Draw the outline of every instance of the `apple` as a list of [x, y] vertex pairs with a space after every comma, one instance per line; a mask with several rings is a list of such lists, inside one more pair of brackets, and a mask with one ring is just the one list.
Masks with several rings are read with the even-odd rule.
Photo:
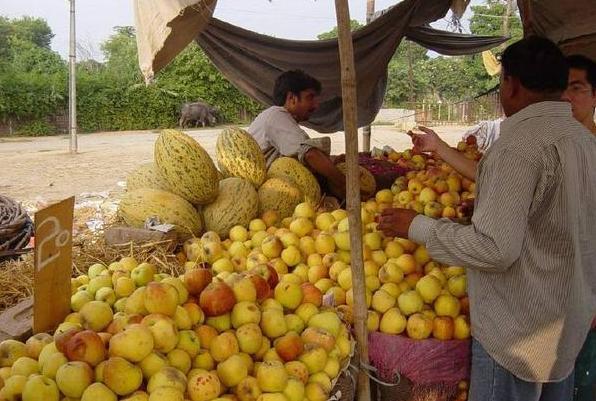
[[146, 316], [142, 319], [141, 324], [149, 329], [153, 337], [154, 349], [160, 352], [166, 353], [175, 348], [178, 338], [177, 329], [173, 320], [165, 315], [157, 314], [151, 314]]
[[243, 352], [249, 354], [254, 354], [258, 352], [262, 345], [263, 341], [263, 336], [260, 328], [257, 324], [253, 323], [247, 323], [237, 328], [236, 332], [236, 336], [238, 343], [239, 349]]
[[126, 303], [124, 307], [124, 311], [128, 314], [138, 314], [145, 315], [149, 313], [145, 307], [144, 302], [146, 287], [139, 287], [127, 298]]
[[82, 324], [84, 328], [99, 332], [106, 328], [112, 320], [113, 314], [109, 304], [101, 301], [90, 301], [81, 307], [80, 313], [82, 320]]
[[89, 330], [85, 330], [76, 333], [68, 339], [65, 345], [65, 354], [70, 361], [80, 361], [85, 362], [94, 367], [106, 358], [106, 352], [104, 343], [99, 335], [93, 331]]
[[404, 273], [402, 269], [395, 261], [390, 260], [384, 264], [379, 270], [378, 277], [381, 283], [398, 283], [402, 281], [404, 277]]
[[324, 348], [317, 344], [309, 343], [304, 346], [304, 352], [300, 355], [299, 360], [304, 363], [307, 368], [310, 375], [323, 371], [326, 364], [328, 355]]
[[298, 359], [304, 348], [303, 342], [301, 338], [297, 333], [293, 332], [289, 332], [275, 340], [274, 345], [276, 351], [279, 356], [284, 362], [287, 362]]
[[[102, 383], [94, 383], [86, 388], [81, 397], [81, 401], [117, 401], [118, 399], [115, 393]], [[128, 397], [125, 401], [131, 401]]]
[[298, 265], [302, 260], [302, 256], [300, 251], [296, 245], [290, 245], [284, 249], [281, 253], [281, 258], [288, 266], [292, 267]]
[[58, 388], [62, 394], [68, 397], [75, 398], [80, 398], [86, 388], [93, 382], [94, 376], [94, 372], [87, 363], [79, 361], [72, 361], [74, 362], [69, 362], [59, 367], [55, 377]]
[[[213, 277], [211, 269], [205, 268], [195, 268], [187, 271], [184, 275], [184, 283], [187, 289], [189, 294], [193, 295], [197, 295], [201, 293], [205, 287], [211, 283]], [[220, 259], [223, 260], [228, 260], [226, 259]]]
[[207, 318], [205, 323], [210, 326], [214, 328], [220, 333], [230, 330], [232, 328], [231, 319], [231, 312], [226, 314]]
[[191, 330], [183, 330], [178, 333], [178, 342], [176, 348], [181, 350], [187, 353], [191, 357], [189, 358], [193, 358], [198, 354], [200, 347], [200, 340], [198, 336], [195, 331]]
[[300, 285], [288, 282], [282, 282], [276, 286], [274, 291], [275, 299], [285, 308], [292, 310], [296, 309], [301, 303], [303, 298], [303, 294]]
[[239, 352], [239, 345], [237, 339], [233, 333], [229, 332], [224, 333], [220, 334], [211, 341], [210, 346], [210, 351], [213, 358], [216, 362], [220, 362]]
[[429, 187], [425, 187], [420, 191], [419, 196], [419, 201], [424, 204], [428, 204], [428, 203], [436, 201], [437, 197], [437, 193], [431, 188]]
[[261, 244], [261, 250], [266, 257], [270, 259], [276, 258], [280, 256], [283, 249], [283, 244], [279, 238], [274, 235], [270, 235], [265, 238]]
[[257, 373], [257, 382], [262, 392], [282, 392], [286, 386], [288, 378], [288, 374], [283, 364], [278, 361], [264, 361], [259, 367]]
[[424, 339], [428, 338], [431, 334], [433, 329], [433, 320], [421, 313], [416, 313], [411, 315], [408, 319], [406, 329], [408, 336], [413, 339]]
[[38, 361], [29, 357], [23, 356], [25, 357], [21, 357], [15, 361], [11, 368], [11, 376], [17, 375], [21, 375], [27, 377], [31, 375], [39, 373], [39, 366]]
[[463, 340], [470, 338], [470, 331], [471, 333], [469, 319], [465, 315], [460, 315], [455, 318], [453, 322], [454, 326], [453, 335], [454, 339]]
[[40, 353], [44, 346], [52, 342], [54, 337], [46, 333], [37, 333], [28, 339], [25, 344], [26, 353], [30, 358], [37, 359]]
[[401, 269], [404, 274], [412, 273], [416, 271], [417, 267], [416, 261], [413, 255], [409, 254], [403, 254], [398, 257], [390, 259], [387, 263], [391, 262], [394, 263]]
[[80, 311], [80, 310], [84, 304], [93, 300], [94, 300], [94, 298], [89, 292], [85, 291], [77, 291], [76, 293], [71, 296], [71, 302], [70, 300], [71, 309], [76, 312]]
[[190, 370], [192, 365], [192, 361], [190, 355], [186, 352], [180, 349], [176, 348], [167, 353], [167, 358], [169, 366], [173, 367], [185, 374]]
[[231, 322], [233, 327], [237, 329], [237, 328], [248, 323], [252, 323], [259, 324], [261, 317], [261, 312], [259, 308], [255, 302], [242, 301], [234, 305], [231, 315]]
[[290, 377], [285, 388], [283, 393], [288, 401], [303, 401], [305, 392], [304, 384], [299, 380], [295, 378]]
[[447, 284], [448, 291], [454, 296], [458, 298], [462, 297], [466, 294], [467, 284], [467, 280], [466, 275], [457, 275], [459, 276], [454, 276], [448, 279]]
[[458, 299], [451, 295], [442, 294], [438, 296], [434, 303], [434, 310], [438, 316], [449, 316], [455, 319], [459, 315], [460, 311], [460, 304]]
[[433, 319], [433, 327], [432, 334], [434, 338], [441, 340], [449, 340], [453, 338], [454, 334], [454, 323], [452, 317], [442, 317], [440, 316]]
[[59, 401], [60, 397], [58, 388], [54, 380], [38, 374], [30, 375], [23, 387], [21, 396], [23, 401]]
[[304, 217], [296, 217], [290, 224], [289, 228], [291, 232], [295, 233], [299, 237], [301, 238], [310, 234], [314, 230], [314, 225], [312, 221], [308, 218]]
[[301, 337], [304, 344], [315, 344], [320, 346], [328, 352], [332, 351], [334, 347], [336, 342], [335, 337], [331, 333], [326, 330], [321, 328], [312, 327], [308, 327], [302, 332]]
[[397, 300], [399, 309], [404, 315], [408, 316], [418, 312], [422, 311], [423, 304], [423, 300], [421, 296], [417, 292], [413, 290], [409, 290], [400, 294]]
[[[321, 306], [311, 303], [304, 303], [298, 307], [295, 311], [296, 315], [297, 315], [306, 323], [308, 323], [309, 319], [313, 316], [319, 312], [318, 306]], [[304, 293], [307, 294], [307, 292]]]
[[270, 308], [263, 310], [261, 319], [260, 326], [264, 334], [268, 337], [272, 339], [283, 336], [288, 330], [286, 321], [282, 310]]
[[209, 317], [213, 316], [217, 316], [231, 312], [236, 302], [233, 290], [227, 285], [221, 282], [215, 282], [210, 284], [201, 292], [199, 300], [201, 309], [204, 311], [205, 315]]
[[166, 356], [158, 352], [153, 351], [142, 360], [137, 364], [141, 369], [145, 380], [149, 380], [150, 378], [164, 367], [168, 366], [169, 362]]
[[222, 387], [221, 383], [216, 373], [217, 372], [210, 372], [199, 369], [193, 369], [188, 375], [187, 393], [192, 401], [200, 401], [211, 400], [217, 397], [221, 393]]
[[419, 280], [416, 284], [415, 288], [422, 298], [425, 303], [431, 304], [438, 297], [441, 292], [442, 288], [441, 283], [439, 279], [432, 275], [426, 275]]
[[258, 301], [262, 301], [271, 296], [271, 289], [265, 278], [257, 274], [251, 273], [247, 274], [247, 276], [251, 281], [256, 291], [256, 296]]
[[[163, 367], [154, 374], [150, 378], [147, 385], [147, 391], [150, 393], [154, 392], [157, 388], [164, 387], [169, 387], [177, 389], [184, 392], [187, 388], [187, 378], [182, 372], [177, 369], [173, 367], [165, 366], [167, 367]], [[192, 371], [188, 373], [190, 377], [190, 374], [195, 371]]]
[[388, 293], [382, 290], [378, 290], [373, 294], [372, 301], [372, 308], [376, 311], [382, 314], [384, 313], [395, 305], [396, 301], [395, 297], [392, 296]]

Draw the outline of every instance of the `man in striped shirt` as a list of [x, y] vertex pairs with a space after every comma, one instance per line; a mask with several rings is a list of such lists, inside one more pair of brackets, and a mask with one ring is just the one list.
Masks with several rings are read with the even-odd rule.
[[563, 401], [572, 399], [573, 367], [596, 310], [596, 139], [573, 117], [569, 104], [559, 100], [566, 87], [568, 71], [564, 57], [551, 41], [534, 37], [524, 39], [510, 46], [502, 56], [501, 100], [506, 117], [501, 126], [501, 136], [483, 157], [478, 167], [476, 204], [471, 226], [463, 226], [448, 220], [434, 220], [409, 210], [391, 209], [383, 213], [378, 227], [388, 235], [406, 237], [425, 245], [433, 259], [452, 265], [462, 265], [468, 268], [468, 291], [470, 296], [472, 332], [474, 336], [470, 401]]

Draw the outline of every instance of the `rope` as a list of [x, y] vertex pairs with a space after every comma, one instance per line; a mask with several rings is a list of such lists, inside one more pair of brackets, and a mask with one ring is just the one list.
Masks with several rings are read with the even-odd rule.
[[[392, 383], [386, 382], [376, 377], [378, 371], [375, 367], [360, 360], [360, 369], [362, 369], [369, 378], [377, 383], [387, 387], [394, 387], [399, 385], [401, 381], [401, 377], [399, 373], [396, 373], [396, 382]], [[359, 370], [359, 367], [351, 363], [350, 367], [356, 370]]]
[[10, 251], [23, 249], [28, 244], [33, 232], [33, 224], [30, 218], [20, 204], [7, 197], [0, 195], [0, 251]]

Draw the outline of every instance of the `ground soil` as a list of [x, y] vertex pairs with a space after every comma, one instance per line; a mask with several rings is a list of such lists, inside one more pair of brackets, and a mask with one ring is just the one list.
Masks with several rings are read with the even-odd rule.
[[[79, 152], [74, 155], [68, 154], [69, 141], [67, 136], [59, 136], [36, 138], [0, 138], [0, 193], [20, 201], [29, 202], [50, 202], [74, 195], [78, 197], [85, 193], [121, 191], [126, 175], [140, 164], [151, 161], [153, 154], [153, 146], [159, 131], [130, 131], [126, 132], [108, 132], [79, 135], [78, 144]], [[401, 150], [411, 147], [410, 138], [401, 131], [391, 126], [373, 126], [371, 146], [382, 148], [386, 144], [397, 150]], [[191, 135], [213, 156], [217, 136], [221, 128], [186, 131]], [[468, 127], [448, 126], [435, 128], [437, 132], [451, 144], [455, 144]], [[331, 134], [333, 154], [344, 153], [344, 140], [343, 133]], [[320, 136], [313, 132], [309, 133], [314, 137]]]

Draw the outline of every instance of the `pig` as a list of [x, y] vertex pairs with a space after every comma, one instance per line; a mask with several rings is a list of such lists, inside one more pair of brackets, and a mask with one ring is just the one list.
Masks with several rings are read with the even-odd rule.
[[182, 105], [179, 126], [183, 128], [194, 121], [195, 128], [200, 123], [202, 127], [215, 125], [217, 121], [215, 115], [216, 111], [217, 110], [206, 104], [201, 102], [196, 102], [192, 103], [186, 103]]

